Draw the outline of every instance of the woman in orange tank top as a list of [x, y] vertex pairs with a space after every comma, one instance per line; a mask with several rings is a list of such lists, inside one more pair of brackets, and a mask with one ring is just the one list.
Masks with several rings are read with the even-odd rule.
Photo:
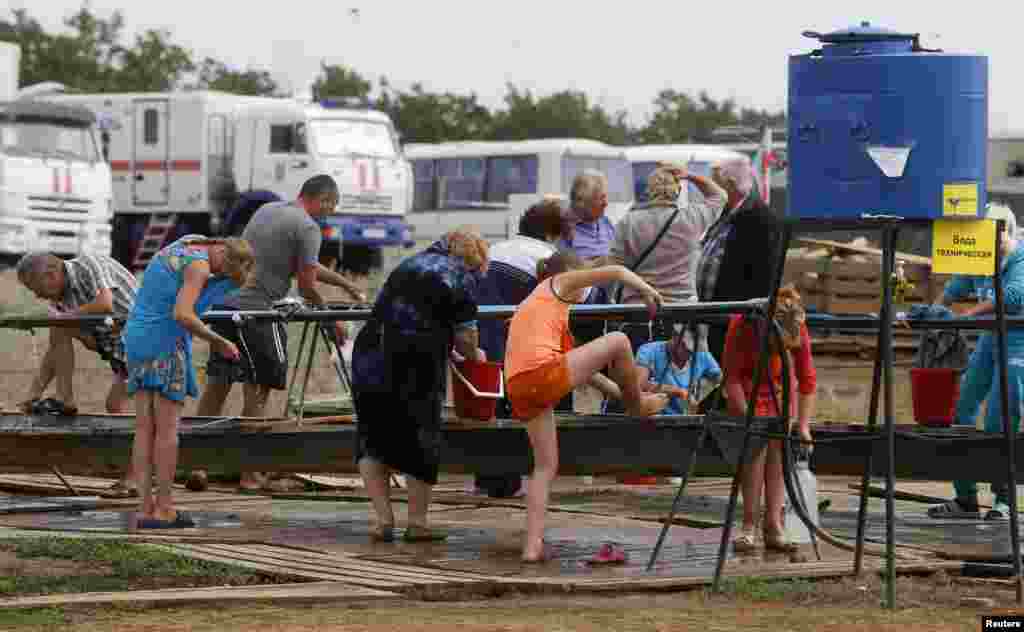
[[[516, 418], [526, 421], [534, 460], [534, 469], [527, 488], [527, 527], [522, 558], [525, 563], [544, 560], [543, 535], [550, 485], [558, 471], [558, 445], [553, 410], [558, 401], [576, 387], [589, 382], [608, 396], [623, 400], [628, 414], [643, 417], [654, 415], [667, 405], [667, 396], [643, 392], [629, 339], [620, 332], [611, 333], [575, 349], [569, 331], [569, 307], [583, 300], [587, 288], [621, 282], [639, 290], [653, 314], [662, 301], [661, 296], [638, 276], [620, 265], [585, 270], [576, 255], [562, 251], [538, 265], [538, 286], [520, 305], [511, 321], [505, 359], [507, 394]], [[604, 367], [610, 367], [613, 381], [599, 374]]]

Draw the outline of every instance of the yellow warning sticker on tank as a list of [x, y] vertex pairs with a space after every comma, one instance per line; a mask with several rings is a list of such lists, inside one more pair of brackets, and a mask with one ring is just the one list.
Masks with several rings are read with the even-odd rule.
[[936, 274], [951, 274], [985, 276], [994, 276], [995, 268], [996, 224], [990, 219], [974, 220], [939, 220], [933, 221], [933, 235], [932, 272]]
[[943, 185], [943, 216], [978, 216], [978, 183], [952, 183]]

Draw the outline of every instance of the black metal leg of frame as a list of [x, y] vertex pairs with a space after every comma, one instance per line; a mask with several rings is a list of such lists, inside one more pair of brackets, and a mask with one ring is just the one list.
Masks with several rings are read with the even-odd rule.
[[[1020, 539], [1018, 519], [1015, 452], [1016, 432], [1012, 425], [1009, 403], [1007, 325], [1005, 315], [1005, 299], [1002, 283], [1002, 253], [997, 245], [995, 256], [994, 284], [997, 340], [1001, 414], [1004, 433], [1007, 443], [1008, 493], [1011, 544], [1017, 604], [1024, 603], [1024, 584], [1022, 578], [1022, 565], [1020, 551]], [[1001, 220], [997, 222], [997, 233], [996, 244], [999, 244], [1002, 233], [1005, 228], [1005, 222]]]
[[316, 354], [317, 346], [317, 336], [315, 331], [311, 337], [308, 354], [308, 359], [304, 377], [299, 396], [298, 415], [297, 419], [300, 424], [304, 418], [304, 411], [306, 398], [306, 394], [310, 377]]
[[[759, 358], [753, 378], [751, 394], [748, 400], [742, 446], [738, 457], [717, 558], [712, 590], [716, 592], [720, 590], [721, 578], [727, 556], [736, 509], [740, 484], [744, 471], [744, 463], [750, 443], [750, 432], [755, 410], [756, 400], [763, 379], [768, 369], [770, 332], [771, 328], [765, 325], [762, 329], [762, 336], [760, 342]], [[788, 249], [792, 234], [792, 226], [787, 222], [782, 225], [782, 231], [777, 246], [774, 274], [769, 302], [764, 317], [770, 320], [776, 309], [778, 300], [778, 292], [781, 285]], [[783, 411], [785, 416], [790, 411]]]
[[895, 268], [895, 247], [898, 230], [895, 226], [884, 226], [883, 231], [883, 242], [884, 246], [882, 275], [884, 312], [889, 316], [881, 321], [880, 344], [883, 357], [884, 381], [884, 419], [886, 430], [886, 446], [887, 452], [886, 481], [886, 608], [895, 609], [895, 509], [894, 502], [895, 480], [895, 429], [893, 391], [892, 311], [892, 278]]
[[686, 464], [678, 490], [669, 513], [664, 523], [646, 568], [647, 573], [653, 569], [664, 542], [678, 509], [679, 504], [684, 494], [686, 486], [697, 461], [697, 455], [708, 434], [708, 422], [706, 417], [697, 441], [687, 455]]
[[303, 352], [305, 348], [310, 326], [314, 323], [306, 322], [303, 326], [303, 330], [294, 365], [292, 378], [290, 382], [289, 387], [284, 406], [283, 418], [288, 419], [294, 390], [299, 374], [299, 369]]
[[[855, 550], [854, 569], [855, 576], [859, 576], [863, 568], [863, 553], [869, 497], [868, 488], [870, 484], [873, 465], [874, 442], [871, 442], [868, 447], [862, 479], [861, 495], [859, 503]], [[883, 364], [881, 349], [881, 330], [879, 330], [877, 339], [877, 348], [874, 366], [867, 422], [867, 433], [870, 437], [877, 430], [877, 426]], [[879, 316], [882, 321], [892, 318], [886, 307], [883, 302]]]

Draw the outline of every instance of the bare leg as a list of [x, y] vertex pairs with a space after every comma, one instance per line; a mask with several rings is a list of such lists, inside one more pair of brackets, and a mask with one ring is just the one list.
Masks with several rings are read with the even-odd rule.
[[173, 502], [172, 489], [178, 456], [178, 424], [183, 407], [182, 402], [175, 402], [154, 394], [153, 401], [155, 412], [155, 431], [154, 448], [156, 476], [157, 480], [155, 518], [163, 520], [174, 520], [176, 514]]
[[657, 413], [667, 405], [668, 399], [664, 394], [647, 394], [643, 393], [631, 345], [627, 336], [620, 332], [612, 332], [573, 350], [567, 354], [571, 382], [574, 388], [582, 384], [590, 382], [593, 376], [606, 366], [610, 366], [613, 381], [619, 386], [626, 409], [630, 414], [638, 416], [649, 416]]
[[[220, 417], [232, 388], [232, 384], [206, 383], [197, 406], [197, 416], [206, 417]], [[194, 470], [190, 473], [187, 488], [193, 491], [204, 491], [207, 487], [207, 474], [205, 470]]]
[[760, 510], [761, 492], [764, 485], [766, 450], [762, 449], [753, 456], [744, 469], [742, 481], [743, 531], [753, 531], [756, 527]]
[[765, 486], [766, 519], [764, 527], [767, 531], [778, 534], [782, 534], [784, 529], [783, 516], [783, 507], [785, 495], [782, 462], [782, 455], [781, 442], [774, 440], [769, 443], [764, 470]]
[[[244, 384], [243, 395], [244, 403], [242, 417], [264, 417], [266, 406], [269, 396], [270, 388], [266, 386], [250, 384]], [[247, 490], [259, 490], [266, 484], [266, 476], [260, 472], [243, 472], [239, 484], [239, 488]]]
[[[127, 388], [125, 382], [119, 377], [115, 377], [107, 396], [105, 404], [107, 414], [123, 414], [128, 410], [128, 406], [130, 399], [127, 393]], [[131, 489], [137, 489], [137, 484], [134, 474], [134, 464], [130, 461], [128, 470], [125, 474], [121, 481], [124, 487]]]
[[73, 387], [73, 376], [75, 368], [73, 340], [73, 336], [64, 328], [56, 327], [51, 329], [51, 344], [53, 351], [53, 355], [56, 384], [57, 398], [69, 407], [75, 406], [75, 399]]
[[528, 422], [527, 428], [534, 459], [534, 469], [527, 487], [527, 527], [522, 556], [524, 561], [535, 561], [543, 557], [543, 535], [551, 483], [557, 474], [558, 468], [558, 449], [556, 428], [552, 409], [550, 409]]
[[153, 518], [155, 509], [155, 503], [151, 493], [154, 427], [154, 412], [153, 404], [154, 394], [150, 391], [138, 390], [135, 397], [136, 421], [132, 455], [132, 470], [136, 475], [141, 504], [142, 517]]
[[[369, 496], [377, 517], [378, 526], [385, 527], [392, 527], [395, 521], [390, 499], [390, 468], [369, 457], [363, 457], [358, 464], [359, 469]], [[410, 485], [410, 508], [412, 502], [412, 486]]]
[[428, 508], [431, 498], [432, 486], [411, 476], [405, 476], [408, 493], [408, 526], [426, 528]]

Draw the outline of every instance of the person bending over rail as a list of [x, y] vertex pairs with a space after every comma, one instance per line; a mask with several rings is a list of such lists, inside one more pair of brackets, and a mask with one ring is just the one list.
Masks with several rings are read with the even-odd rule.
[[[339, 196], [337, 184], [329, 175], [317, 175], [303, 183], [296, 202], [268, 203], [256, 211], [241, 235], [252, 247], [255, 258], [254, 271], [240, 292], [228, 303], [216, 306], [216, 310], [267, 310], [290, 293], [293, 278], [297, 280], [299, 294], [311, 305], [322, 306], [326, 303], [317, 286], [317, 282], [342, 288], [357, 301], [365, 301], [363, 294], [344, 277], [318, 263], [323, 232], [315, 220], [334, 212]], [[242, 383], [244, 399], [242, 417], [263, 417], [270, 390], [284, 390], [287, 386], [288, 358], [287, 330], [282, 322], [268, 320], [251, 320], [239, 325], [225, 321], [212, 324], [213, 330], [243, 350], [240, 359], [230, 359], [211, 353], [207, 366], [207, 382], [196, 414], [202, 416], [220, 416], [234, 383]], [[243, 473], [240, 487], [244, 490], [257, 490], [265, 485], [265, 477], [258, 473]], [[337, 321], [333, 329], [339, 345], [343, 345], [347, 335], [346, 323]], [[194, 472], [192, 478], [201, 477], [201, 472]]]
[[[525, 421], [534, 457], [534, 470], [527, 486], [527, 528], [522, 557], [524, 563], [544, 560], [543, 532], [550, 485], [558, 471], [558, 449], [553, 407], [571, 390], [588, 382], [608, 396], [624, 400], [628, 414], [645, 417], [656, 414], [668, 404], [666, 394], [644, 394], [629, 339], [620, 332], [610, 333], [575, 349], [569, 330], [569, 307], [583, 300], [589, 288], [619, 281], [636, 289], [653, 313], [661, 303], [661, 295], [637, 276], [622, 266], [607, 266], [584, 270], [578, 256], [563, 251], [545, 260], [538, 268], [538, 286], [519, 307], [511, 322], [505, 360], [507, 391], [515, 418]], [[614, 382], [599, 373], [600, 369], [609, 366]]]
[[[192, 335], [210, 343], [213, 352], [235, 360], [240, 355], [237, 347], [230, 341], [212, 331], [197, 315], [219, 301], [243, 283], [253, 264], [252, 249], [241, 239], [211, 240], [190, 234], [164, 248], [150, 262], [144, 271], [142, 285], [123, 334], [127, 360], [127, 391], [134, 396], [137, 422], [132, 453], [133, 468], [137, 475], [142, 504], [137, 528], [178, 528], [195, 526], [186, 514], [174, 510], [172, 488], [177, 463], [178, 427], [185, 398], [199, 395], [192, 359]], [[154, 469], [157, 483], [156, 494], [150, 493]]]
[[[65, 261], [49, 253], [30, 253], [21, 258], [16, 268], [19, 281], [39, 298], [49, 302], [51, 316], [62, 317], [115, 314], [123, 317], [129, 313], [135, 301], [137, 285], [135, 276], [113, 259], [102, 255], [85, 255]], [[105, 409], [108, 414], [126, 413], [128, 402], [125, 384], [126, 373], [124, 348], [120, 339], [120, 324], [91, 323], [76, 327], [51, 327], [50, 341], [39, 370], [30, 387], [27, 399], [19, 403], [18, 408], [28, 414], [37, 409], [43, 394], [51, 382], [56, 378], [56, 388], [63, 414], [72, 415], [77, 413], [73, 384], [75, 365], [74, 339], [100, 355], [112, 368], [112, 383], [106, 397]], [[108, 497], [131, 497], [137, 495], [137, 488], [130, 467], [125, 477], [103, 494]]]
[[408, 493], [408, 525], [403, 536], [406, 541], [433, 541], [446, 539], [446, 534], [427, 527], [427, 513], [432, 487], [437, 481], [440, 462], [442, 408], [446, 393], [447, 365], [453, 350], [465, 358], [485, 359], [479, 349], [476, 323], [478, 286], [488, 266], [488, 245], [478, 234], [467, 229], [456, 229], [422, 252], [406, 259], [393, 270], [380, 290], [370, 318], [355, 339], [352, 360], [353, 388], [357, 422], [356, 462], [375, 510], [377, 522], [371, 538], [381, 542], [393, 541], [395, 520], [390, 501], [390, 474], [394, 469], [406, 474]]

